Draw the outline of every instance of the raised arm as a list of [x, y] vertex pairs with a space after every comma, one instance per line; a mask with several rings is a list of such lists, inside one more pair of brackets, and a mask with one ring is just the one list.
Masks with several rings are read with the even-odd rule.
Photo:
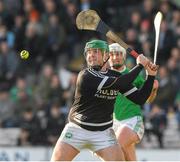
[[157, 73], [158, 66], [151, 63], [150, 62], [148, 66], [146, 66], [147, 73], [148, 71], [148, 75], [147, 79], [144, 84], [142, 88], [138, 90], [137, 88], [134, 88], [134, 91], [130, 90], [123, 94], [132, 101], [136, 103], [137, 104], [141, 105], [144, 104], [150, 95], [152, 91], [153, 87], [154, 80], [155, 76]]
[[119, 89], [122, 94], [125, 90], [129, 89], [129, 87], [136, 78], [140, 72], [143, 68], [143, 66], [146, 67], [149, 62], [149, 61], [145, 56], [141, 54], [142, 55], [139, 55], [136, 61], [137, 61], [137, 65], [127, 74], [125, 74], [115, 78], [111, 77], [108, 78], [108, 82], [105, 83], [107, 84], [104, 84], [103, 88], [105, 89], [110, 88], [115, 89]]

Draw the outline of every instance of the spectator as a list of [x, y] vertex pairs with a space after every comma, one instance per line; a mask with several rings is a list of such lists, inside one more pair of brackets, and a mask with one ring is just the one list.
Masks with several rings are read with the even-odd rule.
[[59, 21], [58, 15], [52, 14], [50, 16], [49, 14], [47, 29], [46, 28], [47, 38], [47, 46], [46, 55], [45, 59], [50, 61], [50, 59], [52, 63], [56, 63], [57, 57], [57, 56], [61, 54], [64, 48], [64, 47], [66, 40], [66, 35], [64, 27]]
[[22, 13], [20, 13], [16, 15], [15, 18], [14, 23], [15, 23], [13, 31], [15, 35], [15, 38], [14, 49], [19, 52], [20, 51], [23, 49], [23, 42], [25, 38], [25, 19]]
[[177, 58], [171, 57], [168, 59], [167, 65], [168, 71], [169, 69], [170, 76], [172, 79], [173, 80], [174, 80], [176, 86], [178, 83], [179, 80], [180, 82], [180, 70], [178, 66], [178, 60], [175, 59]]
[[147, 20], [143, 20], [141, 24], [140, 25], [140, 32], [138, 38], [141, 44], [146, 41], [151, 41], [152, 43], [152, 34], [150, 34], [150, 22]]
[[0, 38], [0, 78], [4, 80], [9, 82], [11, 85], [11, 83], [15, 77], [19, 63], [19, 60], [14, 50], [9, 48], [7, 43], [7, 39], [6, 38], [2, 38], [1, 40]]
[[69, 107], [70, 107], [70, 104], [71, 106], [74, 100], [74, 96], [76, 84], [77, 77], [77, 73], [72, 73], [71, 76], [70, 80], [69, 87], [65, 90], [64, 97], [66, 100], [66, 106]]
[[14, 108], [13, 103], [10, 99], [8, 91], [8, 89], [7, 85], [3, 85], [3, 87], [0, 87], [0, 127], [12, 127], [16, 126], [16, 124], [14, 118]]
[[175, 38], [172, 31], [169, 28], [166, 20], [163, 20], [161, 24], [160, 30], [159, 41], [159, 50], [160, 48], [159, 52], [158, 59], [159, 60], [161, 64], [167, 61], [167, 58], [168, 60], [170, 56], [170, 52], [172, 48], [175, 44]]
[[148, 19], [152, 22], [154, 13], [155, 2], [151, 0], [144, 0], [142, 5], [141, 8], [141, 13], [143, 21], [144, 19]]
[[36, 116], [33, 112], [33, 109], [30, 107], [26, 107], [24, 110], [24, 111], [21, 118], [20, 119], [20, 127], [25, 127], [28, 131], [27, 135], [29, 132], [29, 142], [33, 145], [37, 145], [41, 143], [43, 137], [41, 135], [41, 131], [42, 131], [39, 119]]
[[52, 104], [52, 105], [50, 109], [50, 114], [47, 121], [47, 126], [46, 130], [47, 128], [46, 134], [47, 132], [47, 140], [50, 145], [55, 145], [56, 142], [65, 125], [65, 116], [66, 115], [62, 114], [60, 105], [59, 103], [56, 103]]
[[28, 61], [28, 63], [24, 64], [23, 68], [24, 67], [26, 71], [32, 71], [34, 69], [35, 71], [39, 70], [40, 67], [39, 67], [42, 60], [42, 58], [44, 51], [44, 46], [46, 46], [46, 45], [43, 39], [44, 39], [44, 36], [40, 35], [38, 32], [39, 30], [37, 24], [36, 24], [32, 22], [28, 22], [26, 25], [25, 32], [25, 40], [22, 42], [24, 43], [23, 45], [24, 49], [28, 50], [31, 55], [31, 56]]
[[14, 44], [14, 38], [15, 40], [14, 33], [10, 31], [8, 31], [7, 26], [3, 25], [0, 25], [0, 38], [1, 40], [6, 39], [8, 47], [8, 48], [12, 49], [10, 48], [13, 48]]
[[152, 55], [153, 54], [152, 49], [152, 43], [149, 41], [144, 41], [146, 42], [142, 42], [142, 50], [145, 56], [147, 56], [149, 58], [153, 58]]
[[34, 100], [32, 93], [32, 91], [31, 87], [28, 86], [26, 81], [25, 78], [21, 77], [18, 77], [16, 81], [16, 85], [13, 86], [10, 90], [10, 95], [11, 99], [14, 103], [14, 107], [17, 120], [21, 117], [23, 113], [25, 108], [28, 106], [32, 106], [34, 108], [33, 111], [36, 111], [35, 107], [36, 108]]
[[12, 15], [10, 15], [6, 8], [5, 4], [3, 0], [0, 0], [0, 24], [6, 24], [4, 25], [8, 28], [13, 27], [11, 26], [12, 24], [12, 18], [13, 20]]
[[151, 128], [148, 130], [148, 134], [149, 132], [153, 134], [157, 137], [159, 145], [159, 148], [164, 148], [164, 140], [163, 142], [164, 131], [166, 127], [166, 123], [167, 121], [166, 116], [164, 112], [158, 105], [154, 105], [152, 108], [152, 109], [150, 113], [149, 119], [151, 124]]
[[19, 137], [17, 140], [17, 145], [20, 146], [30, 146], [31, 145], [30, 138], [30, 133], [28, 128], [22, 126]]
[[48, 97], [51, 104], [53, 101], [59, 101], [57, 102], [62, 103], [66, 102], [64, 100], [63, 94], [64, 96], [64, 91], [62, 87], [61, 83], [57, 74], [54, 74], [51, 79], [49, 92]]
[[167, 114], [170, 105], [173, 105], [176, 93], [176, 86], [175, 81], [171, 78], [168, 70], [167, 67], [163, 66], [162, 65], [159, 69], [159, 88], [157, 96], [154, 102], [155, 103], [160, 106], [160, 108], [164, 110]]
[[78, 12], [79, 8], [78, 8], [77, 4], [70, 1], [69, 2], [65, 4], [66, 11], [67, 15], [67, 21], [66, 19], [67, 23], [65, 25], [66, 32], [68, 33], [66, 40], [67, 38], [67, 44], [71, 44], [71, 48], [70, 49], [67, 45], [66, 47], [67, 53], [70, 59], [71, 58], [75, 58], [74, 49], [77, 44], [77, 42], [79, 39], [78, 31], [75, 24], [76, 16]]
[[44, 12], [43, 12], [41, 17], [42, 19], [43, 24], [46, 25], [48, 24], [48, 20], [50, 15], [54, 14], [58, 15], [57, 11], [58, 13], [58, 11], [55, 1], [56, 0], [44, 0], [43, 2]]
[[133, 28], [138, 31], [140, 30], [141, 16], [139, 11], [137, 10], [136, 10], [132, 12], [130, 21], [129, 26], [129, 28]]
[[180, 11], [176, 10], [174, 11], [172, 11], [172, 18], [171, 22], [169, 26], [172, 31], [174, 32], [178, 26], [180, 22]]
[[37, 84], [35, 88], [35, 100], [37, 101], [38, 107], [46, 107], [49, 103], [49, 99], [48, 97], [50, 89], [51, 79], [54, 73], [53, 67], [49, 64], [45, 64], [42, 68], [42, 71], [41, 71], [37, 81]]
[[10, 92], [12, 101], [17, 102], [20, 98], [22, 96], [17, 96], [23, 94], [29, 98], [32, 98], [32, 89], [29, 87], [28, 86], [26, 82], [25, 78], [21, 77], [18, 77], [16, 81], [16, 85], [15, 86], [11, 88]]
[[172, 17], [172, 13], [170, 5], [168, 0], [163, 0], [165, 1], [161, 1], [160, 8], [160, 10], [163, 14], [164, 18], [168, 21], [170, 21], [171, 17]]
[[132, 47], [132, 48], [136, 50], [141, 51], [141, 45], [138, 39], [137, 35], [137, 31], [135, 29], [131, 28], [129, 28], [128, 30], [127, 28], [126, 34], [126, 38], [125, 36], [126, 42], [127, 43]]

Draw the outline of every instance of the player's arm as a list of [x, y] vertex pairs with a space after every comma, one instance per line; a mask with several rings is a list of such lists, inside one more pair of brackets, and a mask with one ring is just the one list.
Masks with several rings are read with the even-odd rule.
[[129, 85], [132, 84], [132, 83], [136, 78], [140, 72], [143, 68], [143, 66], [146, 67], [149, 62], [149, 61], [146, 57], [141, 54], [141, 55], [138, 56], [137, 61], [137, 65], [128, 73], [115, 78], [116, 77], [109, 77], [107, 82], [104, 84], [103, 88], [106, 89], [121, 89], [122, 87], [126, 89], [128, 89]]
[[121, 76], [120, 76], [119, 80], [122, 82], [126, 82], [126, 84], [129, 84], [133, 82], [137, 77], [143, 68], [144, 67], [146, 67], [149, 62], [149, 61], [145, 56], [141, 54], [141, 55], [138, 56], [137, 61], [136, 59], [137, 64], [133, 69], [128, 72], [130, 73], [125, 74]]
[[134, 88], [134, 92], [132, 89], [128, 91], [125, 93], [123, 94], [132, 101], [136, 103], [137, 104], [141, 105], [144, 104], [150, 95], [152, 90], [155, 76], [157, 73], [158, 66], [151, 63], [146, 68], [148, 72], [148, 76], [147, 79], [144, 84], [142, 88], [138, 90], [135, 86]]
[[153, 88], [149, 97], [146, 102], [147, 103], [152, 103], [154, 100], [156, 98], [159, 85], [158, 80], [154, 80]]
[[[155, 98], [156, 98], [159, 84], [158, 81], [159, 80], [154, 80], [153, 88], [150, 95], [147, 100], [146, 103], [152, 103]], [[144, 85], [145, 80], [144, 79], [140, 74], [133, 83], [133, 85], [139, 89], [140, 88]]]
[[150, 95], [152, 90], [154, 79], [156, 77], [152, 76], [149, 75], [147, 79], [142, 87], [143, 88], [137, 89], [137, 88], [132, 86], [131, 89], [130, 89], [124, 93], [122, 94], [125, 96], [129, 99], [135, 103], [139, 105], [143, 105], [146, 101]]
[[103, 75], [99, 72], [95, 70], [91, 69], [87, 69], [86, 71], [82, 72], [78, 80], [78, 83], [81, 83], [81, 90], [83, 90], [83, 92], [87, 91], [87, 92], [91, 90], [91, 91], [95, 92], [93, 91], [104, 89], [114, 89], [119, 90], [121, 87], [126, 88], [131, 84], [140, 72], [142, 70], [143, 66], [145, 67], [149, 61], [147, 58], [142, 55], [139, 55], [137, 59], [137, 65], [127, 74], [122, 75], [119, 77], [111, 77]]
[[80, 86], [83, 91], [83, 92], [92, 90], [91, 91], [93, 92], [97, 90], [106, 89], [108, 90], [109, 89], [119, 90], [121, 86], [122, 87], [128, 87], [128, 85], [130, 85], [137, 76], [142, 69], [144, 67], [141, 65], [137, 65], [130, 73], [122, 75], [118, 77], [112, 76], [108, 76], [104, 75], [97, 71], [92, 69], [88, 69], [80, 74], [77, 80], [78, 80], [77, 83], [81, 85], [82, 86]]

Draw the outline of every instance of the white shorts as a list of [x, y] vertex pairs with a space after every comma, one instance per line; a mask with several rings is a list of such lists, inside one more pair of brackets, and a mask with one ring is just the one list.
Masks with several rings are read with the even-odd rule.
[[113, 128], [115, 132], [117, 131], [119, 127], [125, 126], [129, 128], [135, 132], [138, 136], [139, 137], [139, 141], [141, 141], [143, 137], [144, 133], [144, 127], [143, 120], [141, 116], [134, 116], [136, 117], [129, 118], [121, 121], [114, 119]]
[[114, 145], [118, 144], [117, 140], [116, 139], [115, 133], [112, 127], [107, 129], [103, 131], [91, 131], [84, 129], [77, 125], [73, 123], [67, 123], [58, 141], [62, 141], [69, 144], [75, 148], [80, 151], [83, 149], [89, 149], [94, 152], [108, 147]]

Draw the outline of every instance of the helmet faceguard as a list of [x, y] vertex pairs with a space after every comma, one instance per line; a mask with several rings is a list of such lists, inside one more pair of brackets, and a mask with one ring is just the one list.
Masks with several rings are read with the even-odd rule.
[[[109, 45], [109, 54], [111, 54], [116, 55], [114, 54], [119, 55], [117, 54], [121, 55], [120, 54], [124, 57], [120, 59], [123, 59], [123, 61], [118, 60], [117, 62], [114, 62], [110, 60], [109, 63], [110, 61], [110, 66], [115, 68], [116, 69], [121, 67], [125, 64], [126, 56], [126, 50], [121, 46], [117, 43], [112, 43], [114, 44]], [[118, 62], [119, 61], [121, 62]]]

